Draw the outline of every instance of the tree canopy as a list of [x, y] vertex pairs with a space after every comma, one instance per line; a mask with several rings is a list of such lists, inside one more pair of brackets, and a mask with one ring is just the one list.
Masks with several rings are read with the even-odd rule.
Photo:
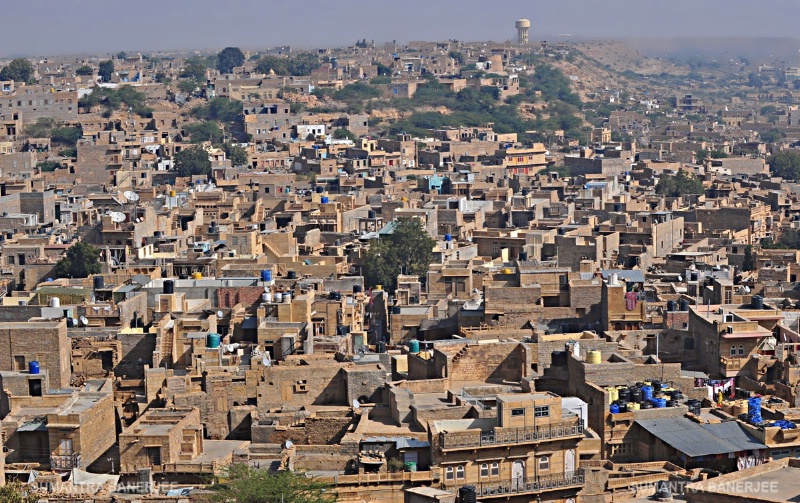
[[239, 463], [230, 465], [226, 472], [227, 482], [213, 487], [214, 491], [210, 499], [215, 503], [333, 503], [336, 499], [336, 494], [330, 491], [330, 485], [309, 477], [303, 474], [290, 471], [273, 472], [265, 470], [259, 470], [244, 464]]
[[183, 129], [190, 137], [192, 143], [198, 143], [206, 141], [209, 141], [215, 144], [221, 143], [223, 139], [223, 133], [217, 123], [212, 121], [204, 121], [185, 125]]
[[0, 71], [0, 80], [12, 80], [16, 82], [20, 82], [31, 83], [34, 78], [34, 69], [31, 63], [26, 59], [22, 58], [18, 58], [13, 60]]
[[112, 60], [106, 60], [108, 61], [103, 61], [99, 63], [99, 67], [98, 74], [102, 79], [103, 81], [107, 82], [111, 80], [111, 77], [115, 70], [114, 64]]
[[30, 489], [19, 482], [11, 482], [0, 487], [0, 503], [35, 503], [40, 499]]
[[398, 218], [392, 234], [371, 241], [364, 262], [367, 284], [371, 286], [382, 285], [389, 291], [394, 291], [397, 284], [397, 278], [398, 274], [422, 275], [427, 272], [432, 256], [432, 252], [435, 242], [428, 234], [420, 220], [408, 217]]
[[50, 138], [51, 142], [54, 144], [66, 147], [74, 148], [77, 142], [82, 136], [82, 128], [73, 126], [67, 126], [51, 117], [39, 118], [36, 122], [25, 127], [23, 131], [23, 135], [28, 138]]
[[198, 56], [194, 56], [187, 59], [181, 72], [178, 77], [190, 79], [198, 85], [206, 81], [207, 61], [203, 58]]
[[775, 249], [800, 249], [800, 231], [793, 229], [787, 229], [781, 233], [777, 240], [769, 239], [771, 238], [762, 239], [761, 243], [762, 248]]
[[303, 52], [290, 57], [267, 55], [263, 56], [257, 63], [255, 70], [260, 73], [269, 73], [271, 69], [277, 75], [304, 76], [310, 75], [312, 71], [320, 67], [321, 63], [317, 55], [309, 52]]
[[220, 97], [215, 97], [205, 104], [197, 106], [191, 110], [191, 115], [197, 119], [213, 120], [223, 122], [233, 122], [241, 119], [243, 112], [242, 102], [241, 101]]
[[678, 197], [691, 194], [702, 194], [704, 191], [702, 181], [692, 176], [681, 170], [675, 175], [662, 174], [656, 187], [656, 193], [662, 195], [669, 197]]
[[800, 180], [800, 153], [789, 150], [775, 153], [767, 159], [772, 175], [784, 178], [785, 179], [795, 181]]
[[89, 76], [93, 75], [94, 71], [91, 66], [87, 65], [82, 65], [76, 69], [76, 75], [83, 76]]
[[100, 250], [90, 244], [83, 242], [78, 242], [68, 249], [65, 256], [57, 263], [54, 272], [55, 277], [60, 278], [85, 278], [92, 274], [100, 273], [102, 269], [99, 262]]
[[209, 176], [211, 171], [211, 162], [207, 151], [201, 145], [197, 145], [184, 149], [174, 155], [174, 167], [178, 176], [185, 177], [200, 175]]
[[227, 47], [217, 54], [217, 68], [221, 74], [231, 73], [234, 67], [240, 66], [244, 63], [245, 57], [242, 51], [237, 47]]
[[79, 101], [79, 106], [89, 109], [100, 104], [105, 107], [107, 115], [123, 106], [130, 108], [133, 113], [142, 117], [152, 117], [152, 109], [146, 105], [146, 94], [137, 90], [133, 87], [129, 85], [123, 85], [117, 88], [97, 87], [89, 94], [83, 97]]
[[236, 143], [226, 142], [222, 146], [228, 160], [231, 161], [232, 166], [240, 166], [248, 164], [249, 158], [248, 154], [245, 148]]

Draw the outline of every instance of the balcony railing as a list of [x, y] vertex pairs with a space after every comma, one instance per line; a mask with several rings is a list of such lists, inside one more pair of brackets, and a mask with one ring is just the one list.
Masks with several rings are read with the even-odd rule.
[[541, 477], [532, 477], [532, 478], [496, 483], [481, 483], [476, 485], [479, 500], [497, 497], [504, 497], [508, 495], [538, 493], [546, 491], [569, 489], [583, 486], [585, 478], [583, 473], [577, 473], [570, 475], [560, 475]]
[[583, 436], [584, 428], [582, 420], [576, 418], [575, 420], [553, 423], [542, 426], [503, 429], [486, 432], [478, 431], [453, 432], [440, 434], [440, 446], [442, 450], [452, 450], [481, 447], [532, 443], [575, 436]]
[[50, 461], [51, 469], [58, 470], [70, 470], [74, 468], [81, 468], [81, 454], [70, 454], [68, 455], [50, 455]]

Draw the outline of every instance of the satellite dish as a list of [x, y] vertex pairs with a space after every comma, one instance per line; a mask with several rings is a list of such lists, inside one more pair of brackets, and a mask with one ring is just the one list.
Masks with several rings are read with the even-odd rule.
[[294, 444], [293, 443], [291, 440], [286, 440], [285, 444], [285, 448], [288, 449], [292, 448]]
[[218, 318], [223, 318], [224, 316], [224, 315], [223, 311], [219, 310], [218, 310], [216, 314]]
[[677, 277], [678, 281], [678, 282], [682, 282], [683, 280], [682, 276], [680, 275]]
[[126, 214], [119, 212], [111, 212], [109, 216], [111, 217], [112, 222], [119, 223], [124, 222], [126, 218]]
[[126, 191], [125, 190], [124, 195], [127, 200], [131, 202], [135, 202], [139, 200], [141, 198], [140, 197], [136, 192], [132, 191]]
[[352, 402], [352, 405], [354, 409], [359, 409], [361, 405], [359, 401], [356, 399], [355, 398]]
[[81, 324], [82, 324], [85, 326], [89, 325], [88, 324], [88, 320], [85, 316], [81, 316], [79, 319]]
[[73, 318], [72, 321], [73, 321], [73, 325], [76, 326], [78, 325], [78, 319]]
[[262, 359], [262, 364], [266, 367], [271, 367], [271, 361], [269, 357], [266, 357]]

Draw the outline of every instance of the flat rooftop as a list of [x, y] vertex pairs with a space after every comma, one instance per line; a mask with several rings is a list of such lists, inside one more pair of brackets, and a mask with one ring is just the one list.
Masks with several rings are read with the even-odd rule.
[[732, 501], [738, 497], [739, 501], [800, 502], [800, 459], [790, 458], [785, 458], [761, 465], [686, 486], [687, 490], [712, 495], [723, 495], [727, 497], [725, 501]]

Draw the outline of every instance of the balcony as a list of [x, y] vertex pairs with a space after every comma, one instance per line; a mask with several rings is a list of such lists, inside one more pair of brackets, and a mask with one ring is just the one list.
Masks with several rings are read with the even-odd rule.
[[50, 455], [50, 461], [51, 469], [56, 470], [70, 470], [74, 468], [81, 468], [81, 455], [79, 454], [57, 455]]
[[478, 498], [482, 500], [490, 498], [501, 497], [507, 497], [510, 495], [539, 493], [547, 491], [562, 490], [573, 488], [579, 488], [583, 486], [585, 478], [583, 473], [576, 473], [571, 475], [560, 475], [541, 477], [534, 477], [526, 479], [498, 483], [476, 484]]
[[577, 419], [549, 424], [542, 426], [497, 429], [487, 432], [475, 430], [440, 434], [440, 446], [443, 451], [450, 450], [456, 450], [519, 444], [528, 444], [570, 437], [583, 437], [584, 428], [582, 420]]

